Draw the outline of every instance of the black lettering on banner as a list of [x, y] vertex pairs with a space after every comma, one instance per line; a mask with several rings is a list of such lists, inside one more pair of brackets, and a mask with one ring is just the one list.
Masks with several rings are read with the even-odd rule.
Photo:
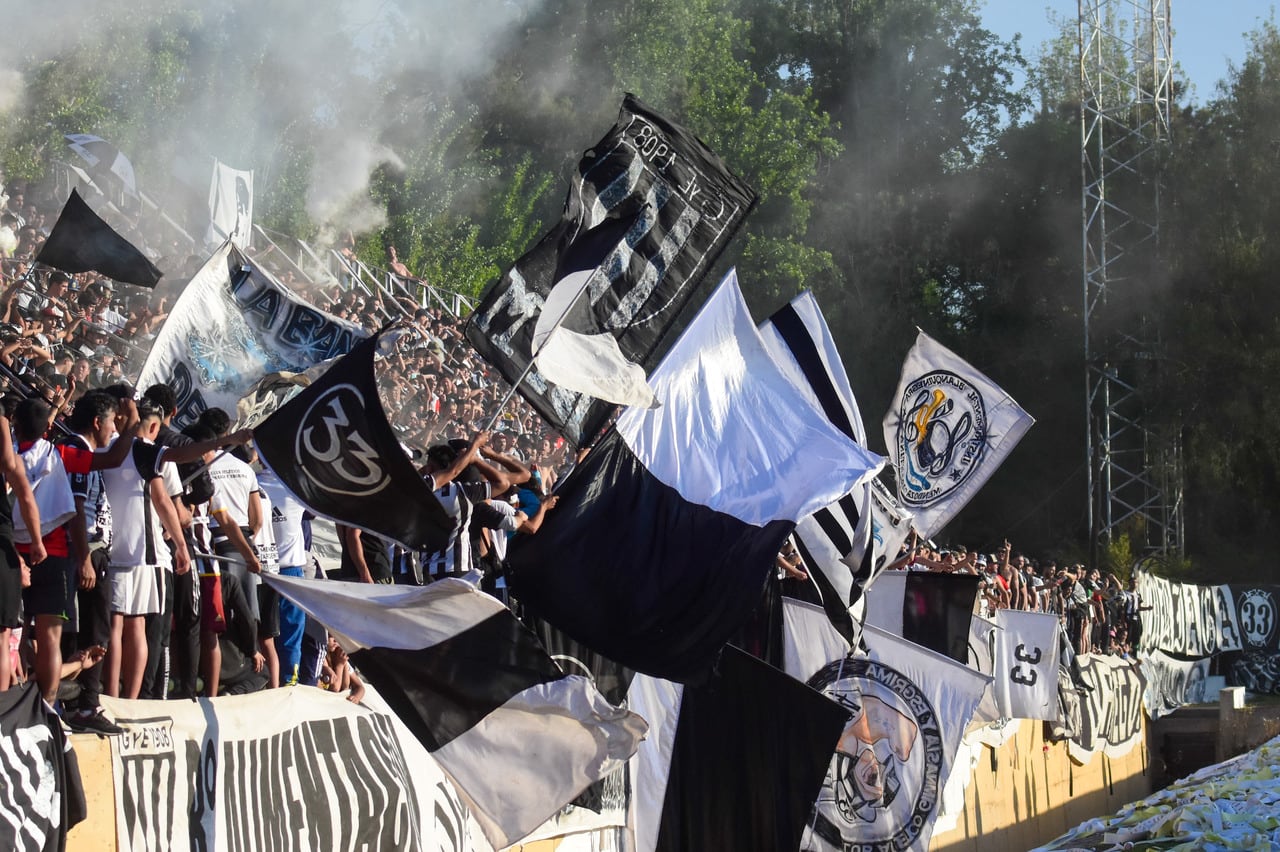
[[270, 330], [274, 325], [281, 306], [282, 298], [280, 293], [271, 287], [265, 287], [244, 299], [240, 299], [237, 292], [237, 299], [240, 303], [246, 319], [259, 326], [263, 330]]
[[[1024, 644], [1019, 643], [1014, 650], [1014, 657], [1017, 662], [1010, 670], [1010, 678], [1013, 682], [1027, 686], [1034, 686], [1038, 680], [1038, 672], [1032, 667], [1040, 663], [1042, 656], [1041, 648], [1033, 647], [1032, 652], [1027, 652]], [[1028, 663], [1025, 675], [1021, 663]]]
[[1215, 587], [1216, 602], [1218, 621], [1218, 631], [1220, 638], [1220, 649], [1225, 651], [1240, 650], [1241, 645], [1240, 637], [1236, 627], [1236, 615], [1234, 599], [1227, 596], [1232, 593], [1229, 586], [1222, 585]]
[[1093, 689], [1081, 696], [1081, 729], [1071, 742], [1078, 749], [1090, 755], [1102, 748], [1122, 748], [1134, 744], [1141, 734], [1142, 696], [1142, 681], [1136, 670], [1128, 663], [1099, 656], [1081, 657], [1081, 674], [1086, 685]]

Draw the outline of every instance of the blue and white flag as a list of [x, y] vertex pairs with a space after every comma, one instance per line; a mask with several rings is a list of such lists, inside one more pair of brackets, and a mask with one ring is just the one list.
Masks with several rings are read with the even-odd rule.
[[185, 425], [209, 407], [219, 407], [231, 412], [261, 378], [271, 372], [301, 372], [323, 361], [346, 354], [357, 343], [369, 336], [360, 326], [327, 314], [307, 303], [265, 271], [248, 260], [228, 241], [215, 251], [186, 286], [158, 334], [136, 384], [143, 389], [159, 381], [169, 384], [178, 396], [177, 426]]
[[899, 384], [883, 425], [886, 445], [897, 472], [899, 501], [915, 518], [914, 528], [926, 539], [944, 526], [979, 490], [1035, 421], [1004, 391], [979, 371], [921, 331], [903, 366]]

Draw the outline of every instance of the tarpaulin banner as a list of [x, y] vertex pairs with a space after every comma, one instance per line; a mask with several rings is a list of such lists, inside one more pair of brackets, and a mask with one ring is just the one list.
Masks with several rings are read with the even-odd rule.
[[1090, 655], [1078, 657], [1083, 682], [1089, 689], [1080, 697], [1081, 711], [1081, 730], [1067, 741], [1070, 758], [1080, 764], [1087, 763], [1099, 750], [1111, 757], [1122, 757], [1143, 739], [1142, 708], [1144, 683], [1136, 663], [1112, 656]]
[[[1137, 576], [1136, 590], [1142, 626], [1141, 648], [1189, 658], [1205, 657], [1223, 651], [1240, 650], [1242, 641], [1239, 601], [1234, 590], [1227, 585], [1205, 586], [1173, 582], [1141, 571]], [[1275, 606], [1270, 592], [1260, 592], [1261, 597], [1247, 605], [1253, 634], [1262, 643], [1275, 641]]]
[[[174, 850], [301, 849], [388, 849], [475, 852], [491, 849], [458, 794], [429, 755], [392, 714], [347, 702], [343, 697], [306, 687], [293, 688], [193, 702], [101, 700], [103, 705], [126, 731], [111, 740], [117, 814], [117, 842], [120, 849]], [[371, 688], [365, 703], [378, 706]]]

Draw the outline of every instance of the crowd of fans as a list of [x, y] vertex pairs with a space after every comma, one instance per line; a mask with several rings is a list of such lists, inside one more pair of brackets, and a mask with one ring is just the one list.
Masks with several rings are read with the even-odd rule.
[[[32, 262], [58, 214], [56, 201], [33, 187], [10, 185], [0, 217], [0, 375], [3, 411], [0, 460], [17, 511], [0, 504], [0, 638], [10, 653], [0, 654], [0, 689], [30, 678], [73, 729], [112, 733], [119, 731], [99, 710], [99, 694], [159, 698], [238, 693], [301, 681], [361, 698], [363, 685], [340, 647], [261, 579], [261, 575], [324, 576], [311, 550], [312, 518], [275, 477], [256, 464], [249, 430], [231, 431], [235, 413], [211, 409], [178, 432], [172, 421], [178, 407], [173, 388], [131, 386], [167, 313], [202, 260], [179, 242], [157, 239], [143, 246], [167, 275], [154, 290], [121, 285], [93, 272], [71, 275]], [[425, 583], [446, 576], [466, 577], [505, 598], [502, 564], [510, 537], [534, 533], [557, 500], [547, 493], [569, 464], [565, 443], [475, 357], [464, 343], [460, 321], [447, 310], [329, 276], [305, 276], [269, 247], [250, 256], [315, 305], [372, 331], [396, 321], [411, 331], [376, 366], [382, 403], [409, 454], [461, 530], [437, 553], [408, 553], [360, 529], [337, 527], [343, 558], [329, 576], [363, 582]], [[390, 267], [412, 293], [416, 284], [391, 249]]]
[[[171, 423], [177, 403], [170, 387], [132, 388], [155, 335], [202, 258], [177, 241], [157, 239], [147, 249], [168, 274], [155, 290], [119, 285], [95, 273], [67, 274], [31, 263], [57, 214], [56, 202], [32, 187], [10, 186], [0, 224], [0, 388], [20, 455], [5, 451], [0, 460], [15, 500], [17, 528], [38, 511], [44, 536], [4, 555], [0, 575], [23, 577], [25, 591], [0, 593], [0, 628], [13, 653], [0, 655], [0, 690], [30, 674], [73, 727], [110, 733], [114, 726], [97, 711], [98, 692], [155, 698], [248, 691], [293, 682], [314, 683], [359, 698], [364, 688], [340, 647], [259, 579], [261, 572], [310, 577], [320, 573], [311, 551], [311, 517], [276, 479], [256, 466], [248, 431], [231, 432], [234, 413], [213, 409], [178, 433]], [[556, 501], [550, 490], [575, 461], [560, 438], [474, 354], [464, 340], [460, 320], [439, 305], [425, 306], [407, 296], [418, 284], [390, 248], [388, 266], [406, 287], [399, 295], [322, 275], [308, 276], [269, 246], [252, 257], [312, 304], [372, 331], [396, 321], [410, 330], [378, 364], [379, 391], [400, 440], [462, 532], [435, 553], [408, 553], [359, 529], [338, 527], [343, 557], [334, 575], [354, 581], [424, 583], [445, 576], [471, 577], [492, 593], [505, 597], [502, 565], [510, 538], [535, 532]], [[1058, 613], [1076, 653], [1130, 654], [1138, 641], [1142, 603], [1133, 589], [1094, 568], [1027, 559], [1006, 544], [992, 554], [912, 542], [893, 569], [978, 574], [982, 615], [1003, 607]], [[51, 485], [60, 466], [75, 504], [75, 515], [50, 528]], [[802, 575], [796, 556], [783, 552], [779, 567], [792, 576]], [[0, 514], [0, 551], [4, 551], [5, 518]], [[49, 579], [63, 576], [61, 596]]]
[[913, 543], [890, 568], [900, 570], [927, 571], [979, 575], [978, 614], [989, 616], [997, 609], [1004, 608], [1053, 613], [1059, 615], [1076, 654], [1115, 654], [1130, 659], [1141, 635], [1140, 611], [1151, 608], [1142, 602], [1131, 579], [1127, 587], [1116, 576], [1078, 563], [1060, 566], [1052, 559], [1036, 561], [1014, 551], [1007, 541], [996, 552], [984, 553], [960, 545], [950, 549], [939, 549], [927, 543]]

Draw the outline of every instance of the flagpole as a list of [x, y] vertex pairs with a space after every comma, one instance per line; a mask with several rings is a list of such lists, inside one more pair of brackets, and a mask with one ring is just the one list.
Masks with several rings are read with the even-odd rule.
[[496, 410], [482, 431], [489, 431], [501, 416], [504, 408], [517, 391], [519, 386], [534, 368], [536, 360], [553, 336], [567, 318], [569, 314], [588, 287], [593, 275], [587, 277], [551, 327], [543, 341], [538, 347], [536, 352], [531, 352], [530, 360], [498, 405]]

